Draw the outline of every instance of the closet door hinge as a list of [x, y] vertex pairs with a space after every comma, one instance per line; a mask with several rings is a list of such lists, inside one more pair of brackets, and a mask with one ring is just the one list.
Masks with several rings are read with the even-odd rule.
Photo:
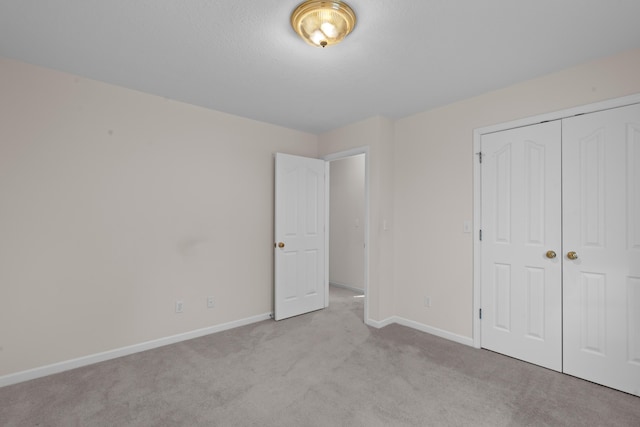
[[482, 163], [482, 152], [478, 152], [475, 154], [477, 154], [479, 159], [479, 163]]
[[479, 233], [479, 240], [482, 241], [482, 231], [480, 228]]
[[482, 319], [482, 310], [480, 307], [479, 312], [479, 319]]

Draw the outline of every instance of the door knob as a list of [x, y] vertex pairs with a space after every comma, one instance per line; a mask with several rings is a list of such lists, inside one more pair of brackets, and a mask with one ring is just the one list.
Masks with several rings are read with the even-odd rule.
[[278, 245], [279, 248], [284, 248], [285, 246], [286, 245], [282, 242], [279, 242]]
[[556, 256], [557, 256], [555, 252], [551, 250], [550, 250], [546, 252], [546, 257], [550, 259], [556, 258]]
[[578, 254], [576, 252], [572, 251], [571, 251], [567, 253], [567, 257], [572, 260], [578, 259]]

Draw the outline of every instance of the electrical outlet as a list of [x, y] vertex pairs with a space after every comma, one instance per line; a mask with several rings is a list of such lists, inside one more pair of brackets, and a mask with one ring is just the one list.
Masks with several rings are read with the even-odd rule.
[[429, 307], [431, 307], [431, 298], [427, 296], [425, 296], [424, 299], [424, 306], [428, 308]]
[[183, 301], [176, 301], [175, 304], [175, 312], [178, 313], [183, 313], [184, 307]]
[[214, 298], [213, 296], [209, 296], [208, 298], [207, 296], [207, 307], [211, 309], [212, 308], [214, 308]]

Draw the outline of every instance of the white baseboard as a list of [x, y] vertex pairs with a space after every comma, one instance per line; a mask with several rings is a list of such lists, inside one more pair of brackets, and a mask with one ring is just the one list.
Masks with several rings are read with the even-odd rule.
[[473, 338], [463, 336], [410, 320], [397, 316], [393, 316], [378, 322], [369, 318], [365, 323], [368, 325], [377, 328], [381, 328], [394, 323], [427, 333], [462, 344], [469, 346], [474, 347], [474, 342]]
[[[7, 375], [0, 377], [0, 387], [6, 386], [38, 378], [97, 363], [160, 347], [180, 342], [270, 319], [272, 315], [270, 312], [264, 314], [171, 336], [145, 342], [57, 363]], [[472, 338], [459, 335], [397, 316], [393, 316], [380, 321], [368, 319], [364, 322], [368, 325], [378, 329], [395, 323], [450, 340], [455, 342], [474, 347], [474, 342]]]
[[271, 312], [259, 315], [179, 334], [120, 348], [90, 355], [53, 364], [11, 374], [0, 376], [0, 387], [6, 386], [42, 377], [81, 367], [156, 348], [204, 336], [250, 324], [270, 319], [272, 315]]
[[474, 343], [473, 338], [467, 337], [417, 322], [400, 317], [395, 317], [395, 323], [415, 329], [443, 338], [462, 344], [473, 347]]
[[368, 319], [364, 322], [369, 326], [374, 327], [374, 328], [379, 329], [392, 324], [395, 323], [395, 317], [390, 317], [381, 321], [377, 321], [372, 319]]

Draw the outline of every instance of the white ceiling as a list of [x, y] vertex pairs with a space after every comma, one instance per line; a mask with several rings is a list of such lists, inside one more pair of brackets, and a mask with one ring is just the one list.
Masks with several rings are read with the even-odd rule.
[[0, 0], [0, 55], [217, 110], [312, 133], [319, 133], [376, 115], [399, 118], [604, 56], [640, 47], [640, 0], [348, 0], [359, 18], [355, 30], [342, 44], [324, 49], [309, 47], [290, 29], [289, 16], [300, 0]]

